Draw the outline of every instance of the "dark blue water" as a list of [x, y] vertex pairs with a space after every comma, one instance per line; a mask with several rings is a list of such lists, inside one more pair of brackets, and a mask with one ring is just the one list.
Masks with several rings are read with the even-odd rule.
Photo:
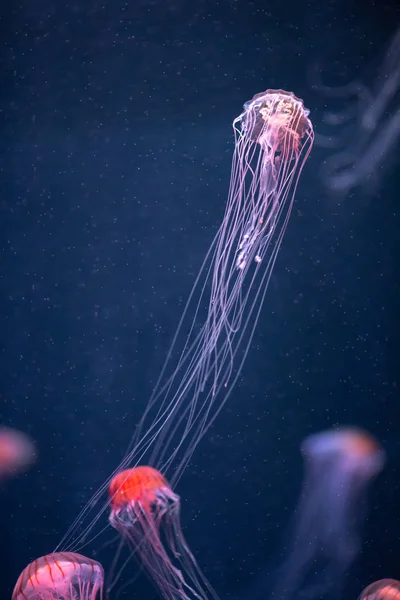
[[[3, 18], [1, 144], [1, 375], [0, 422], [27, 432], [38, 442], [39, 461], [28, 473], [3, 484], [0, 490], [0, 597], [7, 599], [20, 572], [32, 559], [52, 551], [89, 497], [118, 464], [158, 376], [190, 287], [223, 215], [233, 150], [231, 123], [245, 101], [266, 88], [285, 88], [304, 99], [317, 132], [327, 100], [315, 92], [307, 75], [310, 65], [320, 61], [330, 86], [361, 77], [372, 80], [381, 55], [400, 18], [395, 5], [347, 0], [308, 3], [156, 0], [57, 3], [19, 1]], [[182, 496], [182, 522], [192, 550], [222, 598], [252, 597], [270, 566], [279, 562], [278, 543], [299, 491], [303, 471], [298, 447], [305, 435], [338, 424], [357, 424], [371, 431], [384, 444], [390, 460], [373, 488], [361, 555], [348, 576], [346, 598], [354, 598], [367, 583], [382, 577], [399, 578], [400, 527], [399, 346], [399, 163], [395, 152], [372, 190], [358, 189], [341, 203], [329, 196], [317, 176], [326, 154], [316, 146], [302, 175], [294, 210], [247, 363], [230, 401], [196, 452], [177, 492]], [[126, 597], [154, 597], [151, 586], [141, 576]], [[96, 555], [106, 566], [111, 560], [115, 546], [109, 546]]]

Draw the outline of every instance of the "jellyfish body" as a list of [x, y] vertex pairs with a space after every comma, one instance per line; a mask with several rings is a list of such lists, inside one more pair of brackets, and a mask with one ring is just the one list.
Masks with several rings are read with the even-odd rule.
[[180, 523], [180, 498], [171, 489], [165, 478], [155, 469], [144, 465], [118, 473], [112, 480], [109, 489], [111, 512], [109, 520], [111, 524], [120, 534], [129, 546], [133, 553], [140, 561], [164, 598], [184, 600], [191, 598], [203, 598], [207, 597], [203, 590], [202, 583], [213, 594], [212, 590], [204, 578], [184, 538]]
[[279, 598], [289, 598], [302, 592], [309, 598], [320, 598], [330, 594], [337, 597], [343, 584], [343, 577], [357, 555], [360, 544], [360, 529], [365, 513], [366, 492], [371, 481], [382, 469], [385, 459], [384, 454], [377, 441], [367, 433], [357, 429], [345, 428], [312, 435], [305, 440], [301, 448], [305, 463], [305, 475], [301, 497], [295, 512], [289, 536], [288, 554], [278, 575], [279, 579], [276, 589]]
[[99, 591], [101, 600], [102, 596], [104, 575], [102, 566], [97, 562], [77, 553], [65, 552], [60, 552], [42, 556], [31, 563], [22, 571], [13, 591], [12, 600], [95, 600]]
[[35, 448], [33, 443], [27, 435], [19, 431], [7, 428], [0, 428], [0, 480], [6, 477], [17, 473], [25, 469], [34, 461], [35, 455]]
[[400, 581], [392, 579], [382, 579], [375, 582], [366, 587], [360, 595], [358, 600], [400, 600]]
[[177, 481], [199, 442], [225, 403], [239, 375], [251, 343], [274, 266], [288, 223], [299, 178], [313, 143], [313, 129], [303, 102], [291, 93], [280, 90], [267, 90], [245, 103], [244, 110], [233, 122], [235, 141], [229, 192], [223, 221], [207, 254], [188, 300], [163, 369], [134, 438], [125, 463], [136, 464], [145, 460], [165, 471], [175, 461], [173, 481]]

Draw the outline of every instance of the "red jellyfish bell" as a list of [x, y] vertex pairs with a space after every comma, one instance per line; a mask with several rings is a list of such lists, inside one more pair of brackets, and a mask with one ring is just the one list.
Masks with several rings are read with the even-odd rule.
[[187, 600], [193, 596], [198, 599], [207, 597], [200, 584], [201, 582], [214, 594], [201, 572], [183, 536], [180, 523], [180, 497], [174, 493], [161, 473], [152, 467], [141, 466], [118, 473], [111, 482], [109, 489], [111, 508], [110, 523], [118, 531], [134, 553], [139, 556], [144, 566], [163, 596], [169, 600]]
[[77, 553], [65, 552], [49, 554], [35, 560], [24, 569], [18, 579], [13, 592], [12, 600], [95, 600], [99, 590], [101, 600], [102, 596], [104, 575], [102, 566], [97, 562]]
[[392, 579], [382, 579], [373, 583], [366, 587], [360, 595], [358, 600], [400, 600], [400, 581]]

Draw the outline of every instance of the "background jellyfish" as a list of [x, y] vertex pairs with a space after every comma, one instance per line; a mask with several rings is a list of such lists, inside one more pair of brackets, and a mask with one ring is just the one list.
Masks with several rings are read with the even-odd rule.
[[309, 598], [323, 598], [327, 594], [337, 597], [341, 589], [344, 575], [358, 553], [360, 542], [360, 529], [365, 513], [366, 492], [371, 480], [382, 470], [385, 460], [384, 453], [375, 439], [363, 430], [346, 428], [328, 431], [312, 435], [303, 442], [301, 449], [305, 464], [305, 474], [303, 488], [298, 505], [295, 510], [290, 532], [287, 557], [278, 575], [279, 579], [275, 592], [277, 597], [284, 598], [301, 595], [305, 595]]
[[399, 600], [400, 596], [400, 581], [392, 579], [382, 579], [371, 584], [364, 589], [360, 595], [358, 600]]
[[61, 552], [46, 555], [35, 560], [24, 569], [18, 579], [13, 592], [12, 600], [95, 600], [98, 592], [102, 595], [104, 575], [102, 566], [97, 562], [77, 553]]
[[[113, 474], [144, 461], [165, 473], [173, 468], [171, 483], [175, 484], [184, 470], [197, 445], [227, 400], [239, 376], [253, 337], [278, 253], [288, 224], [300, 175], [313, 143], [313, 127], [302, 101], [292, 93], [281, 90], [267, 90], [245, 103], [244, 110], [233, 122], [235, 141], [228, 198], [222, 222], [202, 265], [184, 310], [164, 366], [125, 457]], [[109, 479], [78, 517], [60, 544], [61, 549], [75, 535], [77, 525], [109, 485]], [[91, 528], [90, 523], [84, 531], [82, 541]]]
[[335, 128], [330, 135], [317, 135], [317, 144], [329, 148], [334, 148], [338, 151], [326, 159], [322, 174], [323, 183], [332, 191], [346, 195], [360, 184], [365, 184], [390, 158], [390, 153], [398, 143], [400, 132], [400, 27], [392, 39], [381, 65], [377, 79], [371, 89], [360, 82], [354, 82], [343, 87], [331, 88], [318, 82], [313, 86], [323, 94], [333, 99], [338, 99], [346, 103], [345, 109], [337, 113], [330, 112], [325, 114], [324, 119], [325, 123]]
[[111, 511], [109, 519], [112, 526], [119, 532], [134, 554], [138, 557], [164, 598], [170, 599], [207, 598], [202, 585], [216, 598], [216, 596], [202, 574], [184, 538], [180, 523], [180, 498], [171, 489], [165, 478], [155, 469], [145, 466], [141, 466], [118, 473], [112, 481], [109, 488]]
[[22, 470], [26, 469], [35, 460], [35, 448], [33, 443], [27, 435], [19, 431], [7, 428], [0, 428], [0, 480], [6, 477], [17, 473]]

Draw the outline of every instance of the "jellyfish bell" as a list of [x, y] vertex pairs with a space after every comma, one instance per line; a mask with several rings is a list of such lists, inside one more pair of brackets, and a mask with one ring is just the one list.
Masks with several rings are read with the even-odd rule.
[[111, 509], [110, 522], [113, 527], [118, 529], [120, 521], [124, 527], [126, 523], [133, 524], [138, 519], [157, 519], [157, 511], [162, 516], [171, 504], [179, 510], [180, 497], [173, 493], [163, 475], [154, 468], [147, 466], [140, 466], [117, 473], [112, 480], [109, 487], [109, 493]]
[[369, 585], [363, 590], [358, 599], [359, 600], [399, 600], [400, 596], [400, 581], [392, 579], [381, 579]]
[[77, 553], [67, 552], [57, 552], [40, 557], [31, 563], [23, 570], [16, 583], [12, 596], [12, 600], [95, 600], [99, 591], [101, 600], [103, 587], [104, 575], [103, 569], [100, 563]]
[[304, 107], [303, 101], [290, 92], [269, 89], [264, 92], [256, 94], [252, 99], [244, 104], [244, 112], [237, 118], [236, 122], [240, 120], [244, 123], [244, 129], [253, 141], [279, 152], [284, 149], [284, 144], [298, 150], [300, 141], [310, 129], [309, 110]]
[[368, 480], [378, 474], [382, 469], [386, 461], [385, 453], [376, 439], [369, 433], [357, 428], [348, 427], [324, 432], [309, 436], [303, 443], [301, 449], [303, 455], [306, 460], [313, 461], [320, 465], [324, 463], [327, 467], [331, 463], [335, 463], [344, 476], [351, 474], [362, 479]]
[[35, 448], [33, 443], [29, 437], [24, 433], [17, 430], [2, 427], [0, 430], [0, 480], [7, 476], [15, 474], [28, 468], [35, 459]]
[[202, 586], [216, 598], [215, 594], [201, 572], [184, 538], [180, 523], [180, 497], [172, 491], [168, 482], [160, 472], [150, 466], [140, 466], [117, 473], [110, 484], [109, 491], [111, 512], [109, 517], [110, 523], [120, 534], [131, 550], [134, 556], [138, 557], [153, 582], [158, 588], [162, 596], [167, 599], [189, 600], [194, 597], [199, 599], [208, 597]]

